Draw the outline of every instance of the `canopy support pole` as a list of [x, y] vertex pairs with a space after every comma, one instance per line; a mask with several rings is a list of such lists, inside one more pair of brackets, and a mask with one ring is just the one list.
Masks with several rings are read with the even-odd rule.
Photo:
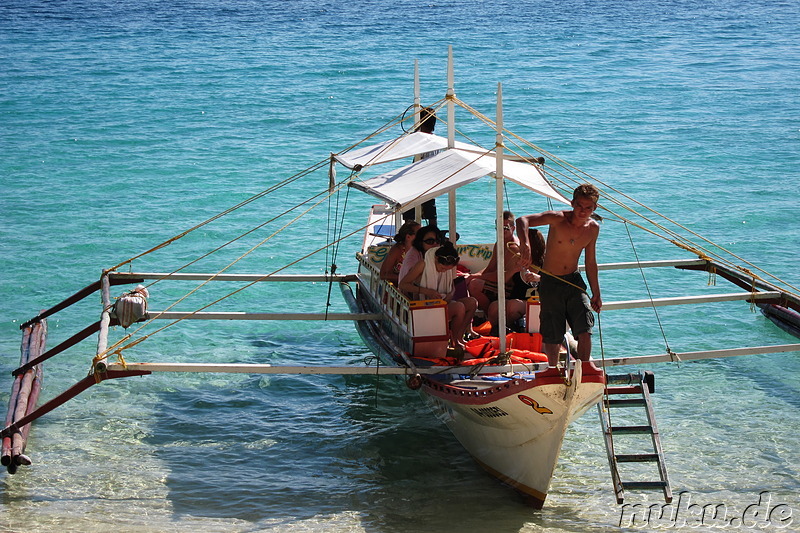
[[[454, 101], [455, 97], [454, 80], [454, 65], [452, 45], [448, 46], [448, 63], [447, 74], [448, 78], [447, 103], [447, 145], [451, 150], [455, 145], [455, 106]], [[454, 189], [448, 193], [448, 234], [451, 241], [455, 244], [457, 240], [456, 201], [456, 194]]]
[[496, 245], [497, 261], [498, 327], [499, 347], [500, 353], [506, 353], [506, 309], [505, 276], [506, 269], [505, 260], [506, 245], [504, 240], [503, 199], [504, 185], [503, 152], [504, 143], [503, 130], [502, 84], [498, 82], [497, 94], [496, 141], [495, 152], [496, 170], [495, 174], [496, 188]]
[[[421, 120], [421, 96], [419, 75], [418, 60], [415, 59], [414, 64], [414, 98], [413, 102], [414, 112], [414, 131], [417, 131]], [[414, 221], [422, 221], [422, 206], [419, 205], [414, 208]], [[399, 218], [396, 222], [396, 228], [399, 228], [402, 223]], [[418, 156], [413, 159], [416, 161]]]

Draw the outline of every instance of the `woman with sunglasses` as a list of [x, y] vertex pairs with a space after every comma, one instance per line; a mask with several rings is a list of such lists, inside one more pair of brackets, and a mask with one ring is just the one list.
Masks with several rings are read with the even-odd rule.
[[401, 270], [404, 259], [408, 251], [412, 249], [412, 245], [417, 231], [421, 226], [418, 222], [412, 220], [404, 223], [400, 228], [394, 238], [396, 242], [389, 251], [381, 266], [380, 273], [380, 278], [387, 280], [397, 285], [399, 284], [399, 274]]
[[477, 305], [475, 298], [469, 296], [456, 300], [454, 299], [455, 289], [453, 281], [456, 274], [456, 267], [460, 259], [454, 245], [449, 241], [444, 241], [441, 247], [429, 249], [425, 254], [424, 261], [417, 263], [405, 277], [401, 279], [400, 289], [412, 294], [413, 299], [442, 299], [448, 302], [450, 344], [456, 351], [459, 357], [463, 356], [465, 344], [464, 336], [472, 321]]
[[417, 263], [422, 262], [426, 251], [439, 246], [441, 242], [441, 231], [435, 226], [429, 225], [417, 229], [416, 234], [412, 242], [411, 247], [406, 254], [398, 275], [398, 281], [402, 282], [403, 279]]

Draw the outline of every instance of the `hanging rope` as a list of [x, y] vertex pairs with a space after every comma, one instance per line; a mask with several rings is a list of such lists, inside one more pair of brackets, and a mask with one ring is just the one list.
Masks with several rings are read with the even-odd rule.
[[[341, 214], [341, 219], [339, 216], [339, 203], [340, 189], [337, 190], [334, 223], [332, 240], [329, 233], [329, 242], [333, 242], [330, 255], [330, 272], [333, 277], [336, 273], [337, 267], [336, 263], [337, 259], [341, 235], [344, 225], [344, 214], [346, 213], [347, 201], [349, 198], [350, 187], [346, 187], [345, 199]], [[325, 310], [326, 318], [331, 305], [331, 295], [333, 283], [332, 277], [328, 283], [328, 287]], [[357, 173], [355, 169], [345, 181], [349, 183]], [[326, 273], [327, 271], [328, 252], [326, 247]]]
[[647, 293], [648, 299], [650, 300], [652, 309], [654, 313], [660, 331], [664, 340], [666, 352], [674, 359], [675, 355], [670, 348], [665, 332], [656, 307], [654, 304], [654, 300], [645, 274], [640, 261], [628, 224], [625, 224], [625, 228], [631, 245], [631, 249], [633, 253]]

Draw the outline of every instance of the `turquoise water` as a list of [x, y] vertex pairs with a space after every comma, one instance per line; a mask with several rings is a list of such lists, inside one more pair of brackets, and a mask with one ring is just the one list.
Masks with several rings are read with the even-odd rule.
[[[454, 45], [458, 96], [492, 117], [497, 83], [502, 81], [507, 127], [797, 286], [800, 239], [797, 210], [800, 193], [800, 6], [795, 2], [572, 1], [562, 2], [208, 2], [7, 2], [0, 9], [0, 370], [7, 375], [18, 363], [19, 323], [97, 279], [100, 271], [155, 245], [363, 137], [411, 104], [413, 59], [419, 59], [423, 102], [444, 96], [446, 46]], [[14, 476], [2, 475], [0, 526], [12, 531], [603, 531], [618, 528], [621, 510], [614, 502], [598, 421], [592, 411], [570, 428], [545, 510], [533, 512], [480, 470], [412, 392], [390, 378], [174, 375], [105, 382], [35, 423], [28, 451], [36, 463]], [[657, 377], [656, 409], [674, 489], [701, 505], [725, 503], [730, 516], [740, 515], [766, 491], [800, 520], [800, 399], [800, 366], [794, 353], [654, 367]], [[359, 364], [369, 355], [350, 324], [193, 324], [154, 338], [127, 356], [128, 360]], [[688, 310], [673, 308], [660, 313], [670, 347], [676, 351], [795, 342], [743, 303]], [[325, 187], [325, 178], [318, 176], [291, 186], [134, 264], [134, 271], [160, 271], [178, 266], [220, 240], [243, 232]], [[624, 320], [609, 312], [601, 320], [606, 354], [664, 352], [664, 339], [645, 311]], [[326, 242], [326, 213], [323, 207], [277, 246], [261, 248], [234, 270], [261, 273]], [[327, 288], [264, 288], [222, 304], [226, 310], [323, 311]], [[85, 375], [94, 351], [92, 340], [47, 362], [43, 398], [51, 398]], [[465, 241], [491, 241], [492, 223], [479, 218], [493, 186], [482, 181], [470, 187], [463, 209], [475, 219], [458, 229]], [[50, 347], [96, 319], [98, 303], [94, 297], [50, 319]], [[605, 223], [598, 253], [602, 262], [627, 258], [627, 236], [617, 224]], [[370, 199], [353, 193], [348, 200], [348, 228], [364, 223]], [[628, 298], [628, 282], [603, 274], [604, 300]], [[644, 241], [638, 244], [643, 260], [680, 257]], [[543, 208], [529, 197], [512, 195], [509, 206], [519, 214]], [[357, 240], [341, 246], [338, 270], [351, 271]], [[324, 272], [325, 259], [316, 257], [291, 271]], [[266, 229], [234, 247], [239, 254], [271, 233]], [[178, 293], [158, 289], [150, 305], [161, 307]], [[222, 262], [213, 257], [192, 270], [218, 269]], [[667, 295], [686, 292], [681, 282], [658, 290]], [[656, 495], [644, 495], [629, 501], [658, 503]], [[766, 530], [783, 526], [776, 513]], [[678, 521], [670, 529], [699, 530]], [[463, 130], [478, 130], [464, 115]]]

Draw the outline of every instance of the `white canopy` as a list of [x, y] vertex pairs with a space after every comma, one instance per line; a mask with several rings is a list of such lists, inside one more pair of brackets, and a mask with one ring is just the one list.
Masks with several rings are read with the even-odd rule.
[[[443, 150], [434, 156], [419, 161], [399, 169], [361, 182], [355, 181], [350, 183], [351, 186], [379, 198], [395, 207], [410, 208], [488, 175], [494, 175], [496, 168], [495, 152], [487, 152], [477, 147], [459, 143], [463, 147], [471, 149], [457, 148]], [[509, 180], [544, 196], [568, 205], [571, 203], [559, 193], [548, 183], [540, 169], [532, 164], [503, 160], [503, 176]]]
[[[434, 134], [415, 132], [377, 144], [355, 149], [349, 152], [341, 154], [335, 154], [334, 158], [340, 163], [348, 168], [352, 169], [357, 165], [364, 167], [398, 160], [441, 150], [447, 148], [447, 139]], [[472, 148], [469, 144], [456, 142], [456, 147], [465, 148]]]

